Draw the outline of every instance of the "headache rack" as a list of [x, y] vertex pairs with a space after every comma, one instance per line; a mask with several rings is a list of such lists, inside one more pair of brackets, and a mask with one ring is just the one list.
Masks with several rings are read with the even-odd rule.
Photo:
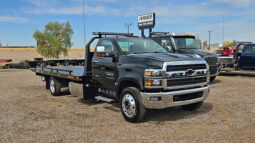
[[240, 41], [237, 41], [237, 45], [240, 44], [241, 45], [252, 44], [253, 42]]
[[91, 34], [96, 35], [97, 35], [101, 38], [103, 34], [105, 37], [110, 35], [113, 36], [120, 36], [133, 37], [137, 37], [133, 35], [135, 34], [131, 33], [121, 33], [107, 32], [94, 32]]
[[169, 35], [169, 32], [150, 32], [151, 35], [156, 35], [163, 36], [161, 35], [165, 36]]

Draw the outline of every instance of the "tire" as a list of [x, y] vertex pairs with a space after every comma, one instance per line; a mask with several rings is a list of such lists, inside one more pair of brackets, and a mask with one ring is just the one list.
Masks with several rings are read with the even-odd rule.
[[146, 113], [146, 109], [145, 109], [144, 105], [143, 105], [139, 95], [140, 93], [139, 89], [138, 89], [135, 87], [127, 87], [129, 88], [125, 88], [121, 93], [120, 103], [121, 105], [121, 111], [123, 116], [126, 121], [135, 123], [138, 122], [142, 121]]
[[50, 78], [49, 77], [45, 77], [45, 82], [47, 91], [49, 88], [50, 90]]
[[50, 91], [53, 96], [59, 96], [63, 93], [61, 93], [61, 89], [62, 85], [60, 81], [53, 77], [51, 77], [49, 81]]
[[216, 77], [217, 76], [212, 76], [214, 77], [210, 77], [210, 82], [214, 81]]
[[180, 107], [183, 109], [189, 111], [193, 111], [199, 109], [197, 108], [201, 108], [200, 107], [203, 103], [204, 102], [200, 102], [191, 104], [188, 105], [184, 105]]

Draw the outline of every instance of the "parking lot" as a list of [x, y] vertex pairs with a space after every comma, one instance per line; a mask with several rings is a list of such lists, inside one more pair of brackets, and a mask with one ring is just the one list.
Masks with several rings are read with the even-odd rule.
[[46, 90], [44, 84], [39, 77], [35, 76], [34, 73], [28, 70], [6, 70], [0, 69], [0, 142], [83, 142], [197, 142], [233, 142], [252, 143], [255, 139], [255, 77], [246, 75], [232, 75], [218, 76], [215, 81], [211, 84], [211, 90], [209, 96], [201, 108], [196, 111], [189, 112], [178, 108], [172, 108], [161, 110], [152, 110], [148, 112], [146, 119], [141, 123], [133, 124], [125, 121], [122, 116], [117, 103], [113, 104], [91, 101], [84, 101], [82, 98], [82, 90], [80, 86], [75, 84], [71, 85], [72, 95], [56, 97], [51, 96], [50, 92]]

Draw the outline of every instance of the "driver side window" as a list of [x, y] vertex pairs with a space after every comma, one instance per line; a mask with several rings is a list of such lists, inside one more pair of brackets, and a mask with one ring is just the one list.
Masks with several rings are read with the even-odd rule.
[[249, 45], [251, 46], [247, 46], [246, 51], [246, 53], [255, 53], [255, 46]]
[[104, 54], [107, 56], [112, 52], [114, 52], [114, 46], [112, 42], [113, 41], [107, 40], [103, 40], [100, 45], [100, 46], [104, 46], [105, 48], [106, 53]]

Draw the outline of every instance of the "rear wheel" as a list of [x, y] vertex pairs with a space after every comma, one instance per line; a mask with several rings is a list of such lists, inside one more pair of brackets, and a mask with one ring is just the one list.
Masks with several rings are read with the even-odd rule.
[[199, 103], [188, 104], [190, 105], [185, 105], [181, 106], [182, 108], [183, 109], [188, 111], [192, 111], [197, 109], [204, 103], [202, 102], [197, 102]]
[[217, 76], [212, 76], [214, 77], [210, 77], [210, 82], [214, 81], [216, 77]]
[[136, 87], [128, 87], [123, 90], [121, 94], [121, 110], [122, 114], [125, 119], [126, 120], [130, 122], [138, 122], [142, 121], [146, 113], [146, 110], [142, 103], [142, 102], [139, 96], [140, 92]]
[[61, 89], [62, 85], [60, 81], [53, 77], [51, 77], [49, 81], [49, 87], [50, 91], [53, 96], [60, 96], [61, 94]]

